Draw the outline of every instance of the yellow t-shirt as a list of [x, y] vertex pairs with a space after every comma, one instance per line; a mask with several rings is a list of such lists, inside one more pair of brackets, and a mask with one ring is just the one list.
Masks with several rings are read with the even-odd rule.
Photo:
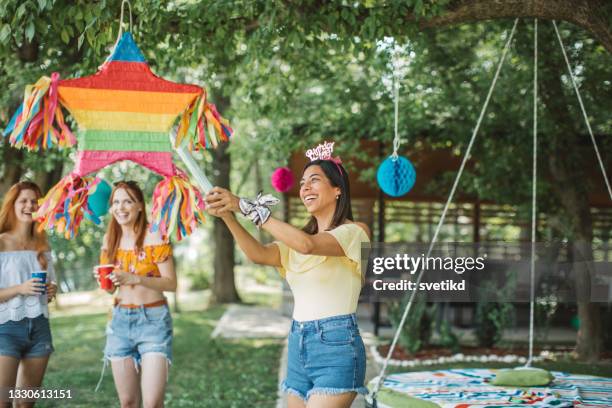
[[355, 223], [347, 223], [327, 232], [334, 236], [344, 251], [345, 256], [326, 256], [302, 254], [290, 248], [282, 242], [275, 242], [280, 252], [281, 266], [277, 268], [282, 276], [286, 279], [293, 293], [294, 299], [294, 305], [293, 318], [298, 321], [316, 320], [333, 316], [355, 313], [357, 308], [357, 304], [363, 281], [361, 270], [361, 242], [371, 242], [364, 230]]

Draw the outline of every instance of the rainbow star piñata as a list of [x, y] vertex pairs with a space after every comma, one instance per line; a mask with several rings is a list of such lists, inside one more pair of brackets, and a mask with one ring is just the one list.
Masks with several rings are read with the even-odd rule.
[[[219, 142], [228, 141], [232, 133], [229, 123], [219, 115], [214, 105], [207, 101], [205, 89], [195, 85], [181, 84], [165, 80], [153, 74], [130, 33], [126, 31], [117, 43], [108, 59], [94, 75], [79, 78], [60, 80], [57, 73], [39, 79], [37, 83], [26, 87], [24, 102], [12, 118], [4, 132], [13, 146], [30, 150], [46, 149], [52, 146], [67, 147], [77, 145], [76, 165], [72, 172], [59, 181], [41, 201], [36, 217], [43, 227], [63, 232], [67, 238], [75, 235], [85, 213], [90, 212], [86, 199], [95, 191], [100, 179], [89, 175], [113, 163], [129, 159], [163, 176], [154, 190], [151, 229], [160, 231], [164, 237], [176, 232], [178, 240], [191, 233], [204, 219], [202, 195], [172, 160], [173, 147], [168, 134], [177, 121], [176, 147], [187, 141], [191, 149], [217, 147]], [[76, 138], [65, 123], [61, 107], [68, 110], [79, 126]]]

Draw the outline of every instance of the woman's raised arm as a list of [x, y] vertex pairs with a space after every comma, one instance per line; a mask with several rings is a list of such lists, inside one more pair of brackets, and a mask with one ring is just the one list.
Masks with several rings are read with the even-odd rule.
[[[280, 266], [280, 254], [276, 245], [262, 245], [243, 228], [234, 217], [233, 212], [240, 212], [239, 198], [226, 189], [215, 187], [206, 196], [208, 212], [212, 215], [219, 216], [224, 220], [241, 248], [250, 259], [257, 263], [269, 265]], [[331, 234], [323, 233], [311, 235], [280, 220], [270, 217], [261, 227], [267, 231], [277, 240], [281, 241], [299, 253], [329, 256], [343, 256], [344, 252], [337, 240]], [[265, 258], [264, 262], [254, 260]]]

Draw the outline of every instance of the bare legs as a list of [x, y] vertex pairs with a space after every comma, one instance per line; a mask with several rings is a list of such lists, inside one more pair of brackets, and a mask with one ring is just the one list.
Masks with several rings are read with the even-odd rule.
[[306, 404], [301, 398], [291, 394], [288, 394], [288, 408], [349, 408], [356, 396], [356, 392], [345, 393], [336, 395], [318, 394], [311, 395]]
[[[42, 357], [28, 358], [20, 360], [14, 357], [0, 356], [0, 387], [7, 388], [25, 388], [40, 387], [42, 382], [49, 358], [49, 356]], [[14, 401], [13, 407], [24, 408], [30, 408], [34, 406], [34, 402], [18, 401]], [[0, 402], [0, 407], [7, 408], [12, 406], [7, 402]]]
[[[0, 356], [0, 385], [3, 389], [10, 388], [14, 388], [16, 383], [17, 374], [19, 365], [19, 361], [17, 358], [5, 356]], [[7, 402], [0, 402], [0, 407], [5, 408], [11, 407], [11, 403]]]
[[151, 353], [143, 354], [142, 361], [141, 387], [143, 395], [143, 408], [162, 408], [164, 404], [165, 389], [168, 376], [168, 364], [166, 357], [161, 354]]
[[111, 363], [114, 381], [116, 389], [120, 402], [120, 406], [123, 408], [140, 408], [140, 396], [139, 375], [136, 369], [134, 360], [130, 357], [126, 357], [119, 359], [112, 359]]
[[349, 408], [356, 396], [356, 392], [349, 392], [336, 395], [318, 394], [311, 395], [306, 406], [308, 408]]
[[[25, 388], [40, 387], [45, 373], [49, 358], [49, 356], [39, 357], [21, 359], [18, 370], [16, 388]], [[34, 406], [34, 402], [16, 401], [14, 405], [15, 407], [24, 408], [30, 408]]]
[[122, 408], [139, 408], [142, 398], [143, 408], [159, 408], [163, 407], [165, 390], [168, 374], [168, 364], [165, 356], [154, 353], [147, 353], [142, 356], [141, 375], [136, 369], [133, 358], [129, 357], [111, 360], [115, 385], [120, 402]]

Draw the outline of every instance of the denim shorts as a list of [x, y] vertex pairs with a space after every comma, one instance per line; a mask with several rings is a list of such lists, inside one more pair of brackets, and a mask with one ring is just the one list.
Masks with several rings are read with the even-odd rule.
[[338, 394], [352, 392], [367, 394], [367, 390], [364, 386], [366, 362], [365, 349], [356, 321], [355, 314], [335, 316], [318, 320], [298, 322], [293, 320], [288, 340], [288, 353], [287, 376], [282, 385], [282, 390], [297, 396], [306, 402], [312, 394]]
[[34, 318], [27, 318], [17, 321], [10, 321], [0, 324], [0, 355], [14, 357], [18, 359], [41, 357], [45, 357], [50, 355], [54, 351], [50, 327], [48, 318], [41, 314]]
[[141, 307], [132, 309], [114, 306], [112, 320], [108, 323], [106, 331], [107, 338], [104, 353], [105, 360], [115, 360], [129, 357], [133, 358], [136, 368], [140, 366], [143, 354], [152, 353], [163, 355], [170, 364], [172, 357], [172, 344], [173, 332], [171, 315], [167, 305], [152, 307]]

